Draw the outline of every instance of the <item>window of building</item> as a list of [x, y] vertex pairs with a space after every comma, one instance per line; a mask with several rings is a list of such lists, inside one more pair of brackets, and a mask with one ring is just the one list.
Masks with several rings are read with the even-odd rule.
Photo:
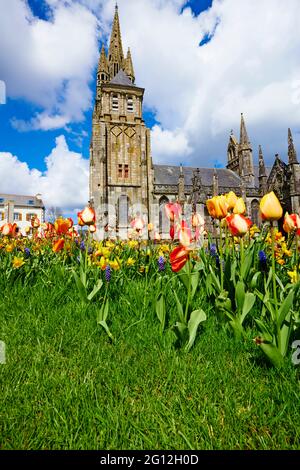
[[105, 75], [103, 74], [101, 74], [101, 80], [104, 80], [105, 79]]
[[119, 104], [118, 95], [114, 94], [112, 97], [112, 110], [114, 111], [118, 111], [119, 107]]
[[124, 168], [124, 177], [127, 178], [129, 177], [129, 165], [125, 165]]
[[22, 221], [22, 214], [20, 213], [15, 212], [14, 215], [14, 221]]
[[34, 205], [34, 200], [29, 200], [28, 203], [30, 205]]
[[30, 222], [32, 218], [38, 217], [37, 216], [37, 214], [29, 213], [27, 213], [26, 216], [26, 221], [29, 221]]
[[0, 203], [3, 203], [4, 202], [4, 198], [0, 198]]
[[130, 95], [127, 99], [127, 111], [129, 112], [133, 112], [134, 110], [133, 101], [133, 97], [131, 96]]
[[123, 167], [120, 163], [118, 166], [118, 177], [121, 178], [123, 177]]

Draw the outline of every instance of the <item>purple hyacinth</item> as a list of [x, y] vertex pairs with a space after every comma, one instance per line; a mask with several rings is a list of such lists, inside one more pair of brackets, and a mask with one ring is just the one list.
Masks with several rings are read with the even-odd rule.
[[105, 271], [105, 278], [107, 282], [110, 282], [111, 278], [111, 269], [110, 265], [107, 265]]
[[260, 250], [258, 254], [259, 258], [259, 262], [260, 268], [262, 271], [266, 271], [267, 269], [267, 258], [266, 253], [262, 250]]
[[165, 270], [165, 261], [163, 256], [160, 256], [158, 260], [158, 268], [160, 272]]
[[211, 256], [216, 257], [217, 255], [217, 248], [216, 244], [211, 244], [210, 247], [210, 252]]
[[80, 245], [80, 249], [81, 251], [85, 251], [85, 245], [84, 241], [81, 241]]
[[88, 253], [90, 256], [93, 252], [93, 248], [91, 247], [89, 247], [88, 252]]
[[31, 253], [30, 254], [30, 249], [26, 247], [24, 250], [25, 257], [28, 258], [29, 257]]

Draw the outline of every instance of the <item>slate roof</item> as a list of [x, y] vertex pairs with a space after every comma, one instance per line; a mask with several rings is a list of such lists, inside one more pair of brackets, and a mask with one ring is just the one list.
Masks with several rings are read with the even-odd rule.
[[[6, 205], [4, 204], [9, 201], [14, 201], [14, 205], [16, 206], [42, 208], [44, 207], [43, 201], [35, 196], [7, 194], [4, 194], [0, 193], [0, 206]], [[30, 201], [34, 201], [31, 204]]]
[[[154, 165], [154, 175], [155, 179], [154, 184], [165, 185], [177, 185], [180, 171], [180, 166], [160, 165]], [[240, 187], [240, 180], [239, 176], [232, 171], [224, 168], [217, 168], [216, 170], [218, 177], [218, 181], [219, 187], [227, 187], [236, 188]], [[199, 168], [200, 172], [201, 179], [204, 186], [212, 186], [213, 180], [214, 168]], [[183, 171], [185, 178], [185, 185], [192, 185], [193, 172], [197, 168], [189, 167], [183, 167]]]
[[110, 84], [119, 85], [135, 87], [134, 86], [133, 84], [129, 78], [122, 69], [120, 69], [116, 76], [110, 81]]

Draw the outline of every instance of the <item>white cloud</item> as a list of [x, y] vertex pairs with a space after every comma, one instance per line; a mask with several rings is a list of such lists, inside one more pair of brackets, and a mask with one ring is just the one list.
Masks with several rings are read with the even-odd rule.
[[173, 164], [175, 159], [182, 159], [186, 160], [186, 157], [190, 155], [192, 151], [191, 147], [190, 147], [186, 136], [179, 128], [173, 131], [167, 130], [163, 130], [160, 126], [156, 125], [152, 128], [152, 155], [161, 155], [160, 163]]
[[65, 137], [62, 135], [56, 139], [56, 146], [45, 160], [47, 170], [43, 173], [35, 169], [30, 169], [27, 163], [21, 161], [15, 156], [9, 153], [0, 153], [0, 171], [1, 191], [4, 193], [9, 193], [34, 195], [38, 193], [42, 194], [43, 201], [48, 206], [61, 207], [66, 211], [70, 211], [82, 207], [87, 204], [88, 198], [88, 177], [89, 173], [88, 164], [88, 160], [84, 159], [80, 154], [70, 151], [66, 142]]
[[10, 98], [23, 98], [41, 107], [43, 111], [35, 115], [29, 123], [19, 120], [14, 121], [14, 126], [24, 130], [32, 128], [46, 130], [64, 126], [66, 123], [79, 121], [83, 119], [85, 111], [89, 109], [92, 104], [92, 91], [89, 87], [89, 83], [93, 77], [92, 72], [98, 56], [97, 33], [97, 21], [94, 15], [85, 7], [74, 2], [69, 5], [60, 3], [52, 10], [52, 16], [48, 22], [34, 17], [26, 2], [22, 0], [0, 0], [0, 76], [5, 80], [7, 87], [7, 93]]
[[[300, 118], [299, 93], [300, 67], [298, 61], [300, 46], [300, 1], [294, 0], [214, 0], [211, 8], [196, 18], [188, 7], [180, 14], [184, 0], [118, 0], [124, 49], [131, 47], [138, 85], [145, 87], [145, 105], [150, 109], [154, 109], [160, 126], [152, 130], [153, 161], [210, 165], [217, 159], [225, 163], [228, 137], [231, 128], [238, 130], [240, 112], [244, 112], [249, 134], [256, 154], [258, 143], [262, 144], [267, 160], [271, 161], [275, 152], [286, 154], [287, 126], [293, 129], [296, 146], [300, 144]], [[107, 41], [116, 0], [46, 0], [50, 9], [50, 22], [34, 19], [25, 1], [10, 0], [8, 8], [6, 0], [0, 0], [1, 15], [0, 20], [0, 76], [6, 81], [10, 97], [24, 97], [40, 106], [42, 110], [28, 123], [14, 119], [14, 126], [21, 130], [58, 128], [83, 119], [83, 114], [92, 104], [89, 82], [97, 62], [97, 34]], [[199, 47], [199, 43], [207, 35], [212, 37], [206, 45]], [[97, 30], [96, 15], [101, 32]]]

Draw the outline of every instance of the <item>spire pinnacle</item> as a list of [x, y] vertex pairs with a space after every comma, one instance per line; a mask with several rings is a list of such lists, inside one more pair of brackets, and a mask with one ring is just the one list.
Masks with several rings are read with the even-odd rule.
[[128, 77], [131, 79], [132, 83], [136, 82], [135, 81], [135, 77], [133, 65], [130, 48], [128, 48], [127, 57], [126, 56], [125, 67], [125, 71]]
[[100, 72], [108, 73], [108, 68], [107, 59], [105, 51], [104, 45], [102, 45], [101, 52], [98, 65], [98, 72], [102, 73]]
[[116, 4], [111, 36], [110, 40], [109, 53], [109, 64], [110, 78], [112, 79], [118, 73], [120, 69], [123, 69], [124, 63], [124, 59], [122, 43], [120, 26], [118, 10], [118, 5]]
[[266, 171], [264, 159], [261, 145], [259, 145], [259, 177], [266, 177]]
[[241, 117], [240, 134], [240, 145], [250, 145], [250, 143], [247, 132], [244, 118], [243, 113], [241, 113]]
[[288, 156], [289, 164], [297, 164], [298, 162], [297, 157], [297, 153], [294, 145], [292, 133], [290, 127], [288, 130]]

